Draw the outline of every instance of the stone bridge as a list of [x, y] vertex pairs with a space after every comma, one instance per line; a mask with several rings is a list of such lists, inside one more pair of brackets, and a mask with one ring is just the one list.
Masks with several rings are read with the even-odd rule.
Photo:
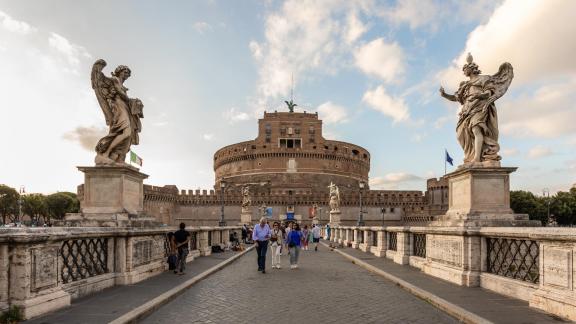
[[193, 234], [187, 275], [177, 276], [166, 271], [166, 247], [165, 234], [174, 228], [51, 228], [7, 229], [0, 233], [0, 309], [19, 306], [30, 323], [123, 323], [140, 321], [149, 323], [182, 322], [255, 323], [268, 322], [271, 315], [278, 323], [310, 322], [362, 323], [371, 322], [414, 323], [449, 322], [540, 323], [576, 320], [576, 294], [574, 288], [576, 245], [576, 230], [567, 228], [524, 228], [502, 227], [467, 228], [445, 227], [334, 227], [317, 251], [302, 251], [299, 270], [289, 270], [287, 257], [283, 256], [283, 270], [267, 269], [267, 274], [257, 273], [255, 251], [211, 253], [213, 245], [227, 246], [229, 234], [240, 227], [188, 227]]

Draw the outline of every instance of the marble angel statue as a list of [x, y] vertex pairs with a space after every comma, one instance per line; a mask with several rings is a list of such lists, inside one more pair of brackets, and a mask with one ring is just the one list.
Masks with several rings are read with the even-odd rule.
[[329, 205], [332, 213], [333, 212], [339, 212], [340, 198], [339, 192], [339, 188], [334, 184], [331, 182], [328, 188], [329, 188], [330, 191], [329, 196]]
[[482, 75], [477, 64], [473, 62], [472, 54], [468, 54], [466, 63], [463, 67], [463, 72], [470, 80], [461, 82], [458, 90], [453, 94], [447, 94], [441, 86], [440, 91], [441, 96], [451, 101], [459, 102], [462, 106], [456, 129], [458, 140], [464, 152], [464, 166], [498, 166], [501, 158], [498, 154], [500, 149], [498, 141], [498, 122], [495, 101], [505, 94], [513, 78], [513, 66], [509, 63], [502, 63], [496, 75]]
[[124, 87], [124, 83], [131, 75], [131, 71], [127, 66], [119, 65], [112, 73], [111, 77], [105, 76], [102, 71], [107, 64], [104, 60], [100, 59], [93, 64], [91, 75], [91, 82], [99, 104], [104, 114], [106, 123], [109, 128], [108, 134], [99, 140], [96, 146], [97, 155], [95, 159], [96, 165], [105, 165], [124, 164], [125, 157], [130, 150], [131, 145], [139, 145], [139, 136], [142, 126], [140, 118], [143, 118], [143, 103], [138, 99], [129, 98], [127, 94], [128, 88]]

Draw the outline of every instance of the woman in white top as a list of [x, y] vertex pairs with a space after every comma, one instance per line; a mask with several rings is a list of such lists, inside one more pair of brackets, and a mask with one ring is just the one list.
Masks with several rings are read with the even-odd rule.
[[281, 250], [284, 239], [283, 233], [278, 222], [274, 222], [270, 240], [271, 244], [272, 264], [272, 269], [281, 269]]

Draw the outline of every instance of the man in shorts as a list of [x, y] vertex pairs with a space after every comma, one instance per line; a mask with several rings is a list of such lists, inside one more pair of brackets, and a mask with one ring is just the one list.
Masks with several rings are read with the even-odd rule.
[[312, 230], [313, 242], [315, 246], [315, 251], [318, 251], [318, 244], [320, 239], [321, 233], [320, 227], [318, 224], [314, 224]]

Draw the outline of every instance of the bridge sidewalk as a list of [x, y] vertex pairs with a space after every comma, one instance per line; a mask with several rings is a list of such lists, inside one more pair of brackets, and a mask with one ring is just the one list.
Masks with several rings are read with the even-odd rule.
[[61, 323], [90, 324], [95, 323], [108, 323], [162, 294], [178, 286], [184, 282], [223, 262], [238, 254], [240, 252], [225, 252], [197, 258], [187, 264], [185, 275], [176, 275], [170, 271], [166, 272], [132, 285], [112, 287], [95, 294], [73, 301], [71, 306], [57, 311], [53, 313], [27, 321], [26, 323], [44, 324]]
[[345, 248], [337, 250], [341, 252], [377, 268], [388, 274], [405, 281], [425, 291], [484, 319], [496, 323], [558, 323], [564, 320], [530, 307], [527, 302], [503, 296], [482, 288], [474, 288], [462, 287], [425, 274], [418, 269], [407, 265], [399, 265], [388, 259], [375, 256], [356, 249]]

